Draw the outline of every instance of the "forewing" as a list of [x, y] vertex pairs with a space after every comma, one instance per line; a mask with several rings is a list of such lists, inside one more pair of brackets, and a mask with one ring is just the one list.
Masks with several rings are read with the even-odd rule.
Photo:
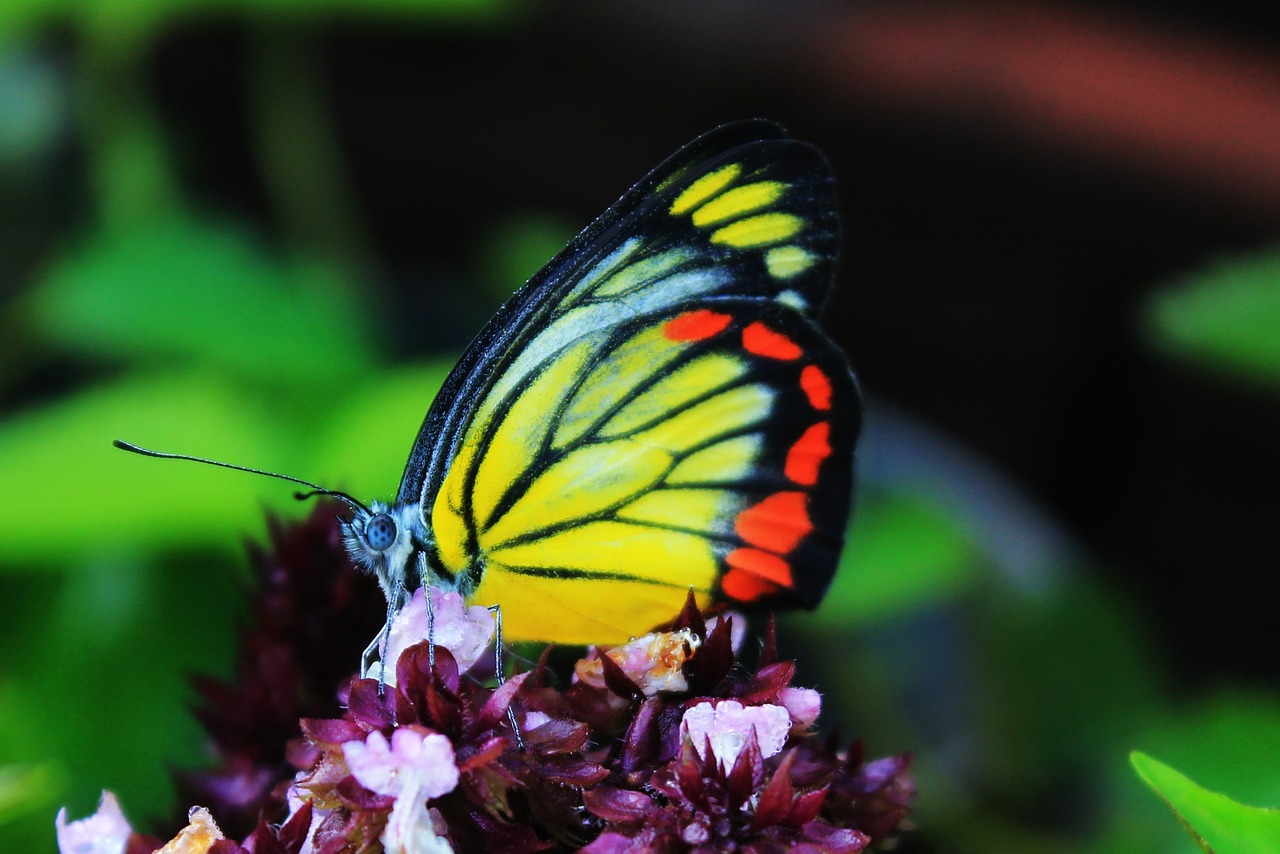
[[837, 243], [837, 217], [830, 169], [815, 148], [789, 139], [777, 125], [756, 121], [724, 126], [697, 139], [652, 172], [579, 235], [501, 308], [464, 354], [433, 403], [418, 434], [398, 492], [397, 503], [419, 502], [425, 515], [468, 436], [483, 435], [497, 412], [511, 405], [511, 397], [564, 351], [584, 360], [597, 359], [617, 328], [707, 297], [751, 297], [781, 303], [810, 318], [826, 300]]

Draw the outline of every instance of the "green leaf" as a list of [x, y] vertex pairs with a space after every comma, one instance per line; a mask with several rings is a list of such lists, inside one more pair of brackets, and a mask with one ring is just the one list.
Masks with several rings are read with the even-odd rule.
[[318, 265], [273, 260], [236, 231], [177, 219], [123, 232], [94, 234], [74, 254], [55, 265], [33, 295], [29, 306], [35, 329], [53, 345], [85, 356], [157, 367], [209, 363], [271, 385], [342, 385], [375, 362], [366, 307], [354, 300], [351, 288], [334, 269]]
[[924, 499], [906, 495], [868, 493], [861, 496], [831, 591], [811, 620], [835, 627], [887, 619], [949, 599], [977, 578], [980, 568], [979, 551], [954, 519]]
[[0, 765], [0, 827], [36, 809], [51, 809], [56, 803], [56, 799], [62, 788], [61, 776], [51, 764], [35, 764], [31, 765]]
[[1232, 260], [1155, 297], [1149, 307], [1149, 327], [1157, 345], [1177, 355], [1214, 369], [1250, 379], [1273, 383], [1280, 382], [1280, 281], [1280, 251]]
[[15, 823], [12, 834], [47, 841], [35, 848], [0, 844], [4, 850], [51, 850], [53, 808], [64, 804], [73, 818], [92, 813], [103, 788], [117, 793], [131, 818], [156, 820], [173, 816], [175, 808], [171, 769], [207, 762], [207, 738], [191, 713], [191, 673], [229, 674], [236, 618], [243, 613], [244, 593], [229, 561], [214, 561], [188, 553], [166, 565], [96, 556], [76, 562], [73, 573], [0, 579], [7, 604], [25, 609], [26, 631], [5, 645], [6, 667], [0, 682], [0, 755], [4, 761], [51, 764], [65, 783], [47, 808]]
[[[1280, 756], [1280, 696], [1272, 691], [1227, 686], [1195, 700], [1183, 698], [1175, 705], [1162, 704], [1137, 715], [1108, 714], [1105, 710], [1091, 711], [1084, 717], [1094, 732], [1104, 725], [1115, 734], [1104, 746], [1112, 752], [1104, 791], [1098, 796], [1111, 806], [1106, 834], [1111, 843], [1104, 854], [1126, 854], [1137, 849], [1182, 854], [1200, 850], [1175, 821], [1170, 821], [1165, 807], [1136, 781], [1130, 764], [1116, 761], [1136, 744], [1175, 768], [1194, 768], [1198, 783], [1210, 790], [1228, 792], [1241, 803], [1280, 805], [1280, 778], [1275, 757]], [[1159, 668], [1125, 674], [1123, 661], [1113, 681], [1097, 689], [1099, 693], [1115, 694], [1122, 679], [1150, 675]]]
[[1206, 790], [1182, 774], [1139, 751], [1130, 753], [1131, 764], [1142, 779], [1171, 809], [1204, 850], [1213, 854], [1277, 854], [1280, 850], [1280, 810], [1251, 807], [1239, 804], [1224, 795]]
[[294, 470], [298, 428], [286, 407], [269, 408], [272, 402], [252, 396], [214, 372], [190, 372], [124, 380], [0, 422], [0, 470], [5, 471], [5, 489], [0, 490], [0, 544], [6, 568], [18, 563], [67, 567], [81, 555], [159, 547], [238, 549], [242, 537], [263, 531], [263, 503], [281, 507], [290, 504], [290, 489], [282, 482], [195, 464], [143, 458], [112, 448], [112, 439], [120, 438], [160, 450], [187, 452], [286, 472]]

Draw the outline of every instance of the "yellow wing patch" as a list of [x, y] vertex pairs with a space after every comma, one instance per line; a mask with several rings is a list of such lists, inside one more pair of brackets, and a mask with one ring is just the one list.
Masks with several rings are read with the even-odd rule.
[[727, 245], [739, 249], [754, 248], [776, 244], [786, 240], [798, 234], [804, 228], [804, 221], [799, 217], [789, 213], [779, 212], [772, 212], [746, 218], [732, 223], [713, 232], [710, 238], [712, 243]]
[[697, 179], [674, 200], [669, 209], [671, 215], [680, 216], [692, 210], [719, 193], [735, 180], [742, 173], [742, 164], [733, 163], [706, 174]]
[[699, 178], [680, 194], [668, 210], [671, 215], [679, 217], [688, 214], [693, 226], [700, 229], [714, 228], [708, 238], [711, 243], [741, 250], [767, 249], [764, 255], [765, 269], [772, 278], [781, 281], [794, 279], [813, 267], [819, 260], [818, 256], [802, 246], [786, 242], [804, 234], [808, 224], [804, 218], [787, 210], [783, 201], [791, 186], [783, 181], [768, 179], [736, 184], [747, 173], [739, 164], [731, 164]]
[[810, 252], [798, 246], [792, 245], [785, 245], [769, 249], [764, 256], [767, 270], [775, 279], [786, 280], [791, 279], [801, 274], [813, 266], [818, 259]]
[[613, 410], [632, 390], [629, 384], [614, 381], [619, 376], [639, 376], [662, 373], [670, 363], [678, 357], [682, 349], [664, 336], [660, 327], [655, 325], [632, 337], [602, 359], [590, 371], [583, 381], [579, 392], [564, 410], [556, 429], [553, 446], [558, 450], [577, 440], [605, 414]]
[[764, 419], [769, 412], [774, 396], [773, 390], [761, 383], [735, 387], [668, 417], [658, 424], [636, 437], [638, 440], [675, 451], [688, 451], [723, 433], [726, 425], [752, 424]]
[[620, 436], [645, 428], [669, 417], [672, 411], [681, 409], [712, 389], [729, 384], [744, 374], [748, 366], [740, 359], [726, 354], [712, 354], [685, 364], [667, 373], [653, 385], [638, 395], [606, 422], [601, 431], [602, 436]]
[[723, 193], [694, 211], [691, 218], [693, 224], [700, 228], [737, 218], [765, 207], [780, 199], [786, 188], [784, 184], [774, 181], [762, 181], [733, 188]]
[[[691, 578], [685, 588], [615, 577], [606, 578], [543, 576], [521, 573], [492, 560], [473, 598], [478, 602], [519, 603], [519, 607], [504, 608], [504, 636], [511, 640], [544, 640], [550, 637], [563, 644], [583, 644], [620, 642], [666, 620], [679, 611], [691, 588], [700, 607], [710, 604], [714, 574], [700, 582]], [[622, 626], [642, 627], [630, 631], [620, 630]]]
[[671, 568], [679, 565], [681, 580], [704, 581], [709, 585], [716, 572], [715, 558], [705, 538], [692, 533], [682, 533], [616, 521], [597, 521], [574, 526], [530, 544], [493, 549], [489, 555], [490, 561], [514, 567], [572, 571], [577, 570], [596, 575], [617, 575], [632, 579], [672, 584]]
[[671, 465], [671, 454], [664, 450], [628, 440], [581, 447], [553, 463], [534, 477], [521, 497], [489, 527], [481, 531], [480, 544], [482, 551], [501, 547], [506, 543], [572, 522], [598, 515], [659, 483]]
[[667, 483], [671, 485], [693, 484], [737, 479], [750, 473], [761, 452], [762, 438], [759, 434], [748, 434], [721, 441], [686, 456], [668, 475]]
[[724, 490], [705, 488], [686, 488], [653, 490], [640, 496], [618, 511], [617, 518], [677, 529], [681, 528], [713, 533], [717, 532], [717, 523], [726, 517], [738, 503], [732, 494]]
[[[545, 411], [545, 400], [558, 398], [582, 370], [592, 342], [583, 341], [566, 350], [517, 397], [510, 409], [491, 432], [490, 443], [476, 472], [471, 492], [473, 518], [482, 521], [491, 518], [508, 485], [530, 466], [544, 436], [555, 425]], [[463, 472], [456, 467], [460, 478]]]

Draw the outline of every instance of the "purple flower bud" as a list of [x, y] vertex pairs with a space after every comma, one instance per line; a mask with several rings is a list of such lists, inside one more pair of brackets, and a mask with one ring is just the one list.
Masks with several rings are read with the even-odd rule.
[[793, 729], [800, 731], [808, 729], [816, 722], [821, 710], [821, 695], [815, 689], [787, 687], [782, 690], [779, 695], [779, 701], [787, 710], [791, 718]]

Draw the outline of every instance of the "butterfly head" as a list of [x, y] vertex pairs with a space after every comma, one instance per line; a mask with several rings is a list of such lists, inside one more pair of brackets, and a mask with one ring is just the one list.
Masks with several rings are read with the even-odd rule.
[[390, 506], [382, 502], [375, 501], [367, 508], [357, 508], [351, 520], [342, 523], [345, 547], [356, 564], [377, 577], [385, 593], [390, 597], [398, 586], [409, 587], [412, 580], [410, 576], [411, 565], [424, 540], [421, 521], [415, 505]]

